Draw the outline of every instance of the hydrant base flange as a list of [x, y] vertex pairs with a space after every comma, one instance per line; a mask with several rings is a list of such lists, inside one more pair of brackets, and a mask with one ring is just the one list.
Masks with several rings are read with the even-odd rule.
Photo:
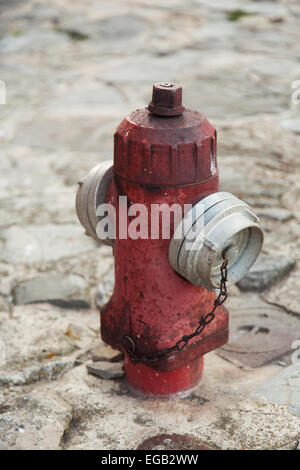
[[129, 357], [125, 354], [125, 369], [128, 387], [136, 395], [146, 398], [163, 398], [186, 397], [198, 386], [202, 378], [203, 364], [203, 356], [197, 358], [192, 361], [187, 363], [180, 367], [169, 371], [158, 371], [142, 363], [134, 364], [130, 361]]

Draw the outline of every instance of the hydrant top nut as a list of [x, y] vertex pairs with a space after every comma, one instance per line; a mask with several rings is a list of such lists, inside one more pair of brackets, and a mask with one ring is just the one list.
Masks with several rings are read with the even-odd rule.
[[153, 88], [152, 100], [149, 105], [148, 108], [151, 113], [159, 116], [163, 116], [167, 117], [176, 116], [182, 114], [185, 108], [182, 104], [182, 87], [176, 84], [166, 82], [154, 83]]

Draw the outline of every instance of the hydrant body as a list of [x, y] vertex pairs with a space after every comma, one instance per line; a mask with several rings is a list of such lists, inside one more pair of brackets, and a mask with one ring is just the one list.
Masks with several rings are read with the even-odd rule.
[[[183, 209], [186, 204], [194, 206], [209, 195], [218, 192], [218, 177], [216, 143], [216, 131], [203, 115], [195, 111], [184, 109], [176, 85], [175, 94], [165, 89], [174, 85], [158, 84], [158, 95], [154, 93], [152, 101], [148, 108], [135, 111], [125, 118], [117, 129], [114, 138], [114, 161], [111, 181], [105, 191], [106, 203], [112, 204], [116, 211], [116, 230], [114, 242], [115, 274], [114, 290], [110, 300], [101, 310], [101, 335], [103, 340], [114, 348], [123, 350], [125, 354], [125, 371], [129, 388], [145, 396], [168, 397], [175, 395], [186, 395], [199, 383], [202, 373], [204, 354], [225, 344], [228, 339], [228, 312], [222, 304], [215, 311], [215, 317], [200, 334], [192, 338], [181, 350], [155, 358], [155, 354], [172, 347], [184, 336], [192, 333], [205, 315], [212, 310], [216, 297], [214, 287], [210, 290], [189, 281], [185, 275], [171, 265], [169, 256], [170, 240], [176, 227], [175, 218], [170, 217], [169, 236], [164, 235], [164, 209], [176, 204]], [[137, 204], [147, 208], [147, 215], [143, 222], [148, 228], [148, 236], [130, 237], [129, 227], [134, 218], [130, 208]], [[153, 232], [153, 207], [160, 207], [158, 225]], [[89, 232], [90, 225], [85, 220], [77, 202], [78, 217]], [[134, 350], [135, 356], [140, 357], [140, 361], [133, 361], [128, 350]], [[210, 243], [211, 254], [216, 248], [214, 244]], [[151, 357], [155, 359], [148, 362], [142, 358]], [[93, 185], [89, 183], [87, 195]], [[93, 198], [97, 200], [97, 189]], [[127, 207], [121, 207], [125, 200]]]
[[[114, 166], [111, 200], [118, 212], [119, 196], [127, 196], [128, 205], [139, 203], [147, 206], [149, 217], [148, 226], [152, 225], [150, 218], [152, 205], [194, 204], [206, 196], [219, 190], [216, 156], [216, 133], [205, 117], [197, 112], [186, 110], [181, 115], [167, 118], [156, 116], [145, 109], [136, 111], [124, 119], [115, 133]], [[118, 349], [125, 335], [135, 338], [136, 354], [147, 355], [170, 347], [184, 335], [190, 333], [196, 326], [201, 316], [211, 310], [216, 294], [198, 286], [194, 286], [172, 269], [168, 256], [170, 239], [162, 239], [162, 223], [158, 239], [120, 239], [118, 232], [114, 245], [115, 269], [115, 288], [111, 299], [101, 311], [101, 332], [103, 340]], [[148, 365], [132, 364], [129, 358], [125, 356], [125, 366], [129, 386], [146, 394], [156, 394], [163, 396], [186, 391], [198, 383], [202, 372], [202, 355], [226, 343], [228, 336], [228, 316], [225, 307], [219, 307], [214, 321], [209, 325], [200, 338], [196, 338], [185, 350]], [[174, 230], [171, 219], [171, 237]]]

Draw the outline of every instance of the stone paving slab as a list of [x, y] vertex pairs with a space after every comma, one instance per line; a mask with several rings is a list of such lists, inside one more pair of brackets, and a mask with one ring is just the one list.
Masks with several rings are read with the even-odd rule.
[[288, 412], [286, 406], [270, 403], [264, 403], [250, 398], [251, 393], [280, 370], [279, 366], [268, 366], [248, 373], [217, 357], [213, 352], [206, 356], [205, 372], [203, 382], [189, 398], [170, 400], [142, 400], [130, 395], [123, 381], [103, 380], [88, 374], [84, 365], [67, 372], [61, 379], [50, 386], [45, 383], [38, 384], [36, 390], [47, 393], [54, 390], [73, 408], [73, 418], [64, 435], [61, 445], [65, 449], [134, 449], [145, 439], [160, 433], [174, 433], [187, 434], [222, 449], [275, 449], [283, 447], [293, 448], [300, 437], [299, 419]]
[[296, 416], [300, 417], [300, 366], [292, 365], [274, 376], [253, 394], [253, 399], [264, 399], [271, 403], [275, 403], [287, 405], [289, 411]]

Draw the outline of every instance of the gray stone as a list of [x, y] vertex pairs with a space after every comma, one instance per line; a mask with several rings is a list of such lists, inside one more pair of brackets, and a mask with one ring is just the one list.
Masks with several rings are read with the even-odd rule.
[[68, 38], [62, 35], [52, 31], [34, 30], [30, 30], [28, 31], [20, 32], [20, 34], [12, 36], [7, 36], [0, 40], [0, 54], [5, 54], [28, 53], [41, 51], [48, 50], [52, 47], [55, 47], [58, 43], [61, 47], [61, 45], [68, 42]]
[[[56, 152], [45, 151], [34, 149], [28, 154], [24, 147], [10, 145], [3, 148], [3, 157], [0, 162], [1, 172], [7, 176], [2, 182], [0, 190], [0, 215], [1, 225], [6, 226], [18, 224], [22, 221], [22, 225], [51, 223], [78, 223], [74, 209], [74, 189], [78, 179], [76, 171], [80, 171], [81, 166], [72, 164], [72, 160], [82, 161], [81, 156], [70, 155], [66, 152], [60, 154]], [[65, 166], [71, 167], [73, 175], [69, 172], [66, 177], [61, 169]], [[48, 180], [46, 185], [40, 182]], [[38, 159], [42, 164], [36, 165]], [[65, 185], [68, 177], [69, 184]], [[87, 163], [92, 160], [87, 159]], [[30, 86], [26, 83], [25, 87]]]
[[40, 302], [47, 302], [66, 308], [89, 308], [89, 300], [87, 294], [88, 288], [87, 284], [83, 278], [79, 276], [70, 274], [68, 275], [52, 272], [54, 273], [45, 273], [33, 279], [19, 283], [13, 290], [13, 298], [16, 305]]
[[287, 130], [291, 131], [297, 134], [300, 134], [300, 117], [296, 117], [291, 119], [283, 120], [281, 123], [282, 127]]
[[23, 371], [9, 371], [5, 370], [3, 371], [1, 366], [0, 373], [0, 386], [4, 386], [11, 385], [16, 386], [21, 385], [25, 385], [26, 383], [26, 379], [24, 374]]
[[83, 253], [93, 249], [97, 246], [96, 243], [84, 235], [83, 230], [80, 225], [64, 224], [60, 225], [47, 224], [40, 226], [33, 226], [29, 225], [19, 226], [12, 226], [2, 231], [0, 237], [3, 241], [3, 245], [0, 256], [0, 260], [11, 264], [26, 263], [33, 264], [59, 260], [61, 258], [65, 258]]
[[212, 353], [205, 356], [205, 378], [190, 398], [182, 399], [162, 400], [152, 399], [144, 400], [138, 398], [129, 392], [123, 380], [102, 380], [92, 375], [87, 375], [85, 365], [73, 368], [58, 381], [52, 383], [53, 388], [73, 407], [74, 423], [66, 433], [61, 447], [66, 450], [85, 449], [135, 449], [141, 441], [158, 433], [186, 433], [221, 449], [255, 449], [278, 448], [289, 443], [293, 444], [299, 437], [299, 418], [291, 414], [284, 405], [269, 403], [260, 404], [250, 399], [250, 395], [260, 386], [280, 370], [279, 366], [269, 365], [247, 373]]
[[293, 216], [292, 212], [286, 209], [285, 209], [278, 207], [272, 207], [274, 208], [258, 209], [256, 212], [259, 217], [264, 217], [270, 219], [277, 220], [281, 222], [284, 222], [290, 220]]
[[88, 37], [93, 37], [102, 38], [102, 40], [111, 41], [122, 41], [136, 36], [146, 30], [147, 23], [144, 19], [135, 15], [126, 14], [124, 15], [118, 15], [110, 16], [95, 22], [65, 22], [64, 25], [65, 31], [77, 32], [82, 35], [86, 35]]
[[122, 353], [101, 342], [98, 346], [91, 351], [91, 355], [93, 362], [121, 362], [123, 357]]
[[[32, 194], [24, 194], [22, 201], [18, 201], [14, 198], [9, 198], [5, 197], [0, 199], [1, 208], [0, 209], [0, 216], [3, 226], [9, 226], [20, 223], [21, 217], [25, 225], [31, 224], [38, 225], [47, 223], [62, 224], [68, 224], [72, 223], [77, 224], [78, 222], [74, 208], [74, 189], [61, 185], [54, 188], [53, 186], [45, 189], [42, 193], [38, 191]], [[16, 209], [12, 213], [12, 206]], [[47, 206], [47, 211], [44, 210]]]
[[0, 448], [3, 450], [58, 450], [61, 446], [61, 440], [66, 429], [70, 424], [72, 417], [72, 407], [54, 392], [39, 391], [37, 390], [16, 399], [7, 401], [2, 407], [5, 411], [0, 416]]
[[291, 365], [273, 377], [261, 387], [253, 393], [252, 398], [255, 399], [264, 399], [270, 402], [288, 406], [289, 411], [296, 416], [300, 417], [300, 366]]
[[78, 108], [73, 107], [74, 111], [72, 118], [69, 117], [70, 113], [66, 104], [63, 115], [48, 116], [40, 113], [35, 117], [39, 122], [38, 126], [34, 118], [28, 120], [22, 124], [22, 127], [14, 137], [14, 143], [22, 146], [31, 147], [33, 142], [44, 150], [48, 149], [56, 151], [68, 151], [75, 152], [79, 150], [82, 152], [99, 152], [99, 141], [102, 142], [101, 149], [109, 158], [112, 153], [113, 142], [112, 135], [120, 120], [128, 110], [122, 104], [120, 99], [121, 104], [114, 106], [96, 104], [97, 112], [96, 116], [89, 113], [87, 116], [84, 110], [88, 108], [88, 103], [84, 103]]
[[264, 299], [268, 302], [276, 305], [281, 306], [287, 310], [296, 314], [300, 315], [300, 281], [299, 272], [297, 268], [290, 273], [288, 277], [284, 279], [276, 285], [265, 291], [261, 294]]
[[300, 219], [300, 182], [296, 182], [290, 187], [288, 191], [286, 191], [282, 198], [282, 204], [291, 211], [298, 220]]
[[242, 280], [238, 282], [238, 287], [243, 290], [248, 291], [261, 291], [265, 289], [281, 279], [295, 266], [295, 260], [286, 257], [261, 254], [250, 270]]
[[104, 19], [98, 23], [99, 32], [106, 37], [114, 40], [118, 40], [134, 36], [144, 31], [148, 24], [141, 18], [135, 15], [117, 15], [119, 16], [114, 16]]
[[[271, 198], [273, 186], [276, 194], [272, 197], [277, 199], [290, 189], [297, 166], [298, 150], [300, 143], [300, 136], [289, 132], [284, 132], [278, 121], [278, 117], [267, 115], [256, 116], [226, 121], [222, 119], [215, 123], [218, 130], [218, 146], [220, 173], [220, 183], [223, 177], [234, 180], [234, 175], [241, 186], [241, 181], [249, 186], [254, 183], [256, 193], [258, 184], [260, 188], [260, 198], [265, 200], [266, 190]], [[267, 207], [258, 200], [258, 207]], [[278, 202], [272, 204], [277, 207], [282, 205]], [[243, 179], [238, 179], [239, 173]], [[246, 179], [250, 178], [249, 185]]]
[[87, 86], [83, 89], [74, 90], [61, 95], [54, 99], [49, 103], [45, 103], [47, 118], [57, 119], [57, 114], [65, 119], [73, 119], [82, 116], [95, 117], [99, 116], [100, 118], [104, 115], [108, 115], [114, 107], [118, 108], [124, 101], [122, 94], [116, 87], [100, 83], [96, 84], [98, 85]]
[[223, 0], [216, 2], [211, 2], [208, 0], [196, 0], [198, 4], [202, 5], [208, 8], [215, 10], [221, 10], [225, 12], [237, 10], [241, 10], [247, 13], [252, 13], [269, 17], [288, 15], [288, 10], [286, 6], [281, 4], [274, 1], [255, 0], [253, 1], [243, 1], [242, 3], [238, 0]]
[[114, 270], [113, 268], [106, 272], [105, 274], [101, 280], [101, 284], [98, 285], [96, 291], [96, 305], [100, 308], [108, 301], [112, 294], [114, 286]]
[[56, 379], [73, 366], [79, 353], [96, 347], [99, 343], [99, 312], [90, 310], [78, 311], [58, 308], [48, 304], [41, 304], [24, 305], [14, 307], [12, 314], [0, 312], [1, 343], [5, 349], [5, 360], [0, 369], [0, 384], [5, 385], [20, 385], [28, 383], [33, 383], [43, 380], [47, 381]]
[[108, 345], [99, 340], [98, 345], [94, 348], [83, 352], [79, 354], [76, 358], [76, 365], [79, 365], [91, 360], [91, 358], [93, 362], [109, 362], [114, 363], [123, 361], [124, 357], [123, 353], [113, 349]]
[[[235, 159], [231, 159], [229, 167], [226, 160], [220, 163], [220, 190], [227, 191], [232, 193], [246, 202], [250, 205], [258, 207], [268, 207], [277, 206], [280, 198], [288, 188], [288, 183], [277, 178], [264, 178], [250, 174], [245, 172], [242, 164], [240, 162], [239, 166], [233, 167], [232, 164]], [[238, 160], [235, 161], [238, 165]]]
[[44, 364], [37, 364], [23, 368], [21, 371], [10, 370], [9, 368], [5, 369], [0, 368], [0, 386], [15, 385], [13, 386], [28, 385], [42, 381], [50, 381], [58, 379], [61, 375], [65, 373], [72, 368], [75, 362], [75, 358], [63, 358], [49, 361]]
[[23, 14], [25, 18], [30, 20], [32, 19], [36, 21], [36, 22], [41, 21], [45, 21], [54, 22], [58, 21], [61, 14], [61, 13], [58, 9], [54, 8], [50, 5], [42, 4], [35, 4], [33, 8], [27, 13]]
[[[190, 83], [184, 94], [185, 100], [185, 104], [193, 109], [200, 109], [204, 114], [212, 119], [219, 118], [235, 119], [242, 116], [247, 116], [256, 115], [260, 113], [277, 113], [284, 110], [284, 104], [288, 97], [274, 93], [265, 94], [263, 89], [258, 90], [255, 80], [245, 82], [246, 71], [238, 62], [242, 58], [235, 58], [234, 62], [227, 65], [217, 67], [211, 74], [211, 79], [201, 84], [201, 79]], [[233, 85], [231, 78], [231, 74], [230, 70], [234, 69], [235, 76], [240, 78], [240, 82], [239, 86]], [[243, 100], [246, 88], [249, 95], [249, 99]], [[212, 100], [210, 96], [217, 96], [217, 100]], [[198, 93], [200, 85], [202, 92]], [[223, 93], [225, 88], [228, 93]], [[252, 64], [246, 66], [252, 68]]]
[[[198, 51], [188, 50], [184, 52], [180, 50], [173, 54], [165, 56], [159, 57], [144, 53], [138, 54], [134, 56], [120, 58], [117, 62], [102, 70], [97, 76], [103, 80], [112, 82], [118, 84], [129, 82], [134, 86], [134, 84], [148, 84], [154, 82], [160, 81], [162, 76], [167, 77], [184, 77], [188, 78], [190, 75], [190, 71], [193, 67], [199, 56]], [[136, 107], [140, 104], [136, 102]]]
[[1, 13], [5, 12], [10, 9], [13, 9], [24, 3], [27, 3], [31, 0], [2, 0], [0, 6], [0, 11]]
[[12, 308], [11, 302], [12, 298], [10, 296], [0, 295], [0, 311], [10, 312]]
[[86, 365], [89, 374], [95, 375], [96, 376], [105, 380], [111, 380], [120, 379], [124, 377], [124, 370], [122, 364], [118, 363], [104, 362], [95, 362]]

